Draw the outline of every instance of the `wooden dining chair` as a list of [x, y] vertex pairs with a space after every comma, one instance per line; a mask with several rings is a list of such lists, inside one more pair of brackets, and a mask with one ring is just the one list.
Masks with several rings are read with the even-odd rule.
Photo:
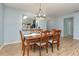
[[51, 37], [50, 35], [50, 38], [48, 42], [51, 44], [52, 48], [52, 53], [53, 51], [53, 43], [56, 36], [56, 30], [54, 28], [50, 33]]
[[59, 50], [60, 42], [60, 40], [61, 30], [57, 29], [52, 29], [51, 34], [52, 32], [52, 39], [50, 40], [49, 41], [50, 44], [52, 44], [52, 51], [53, 53], [53, 48], [54, 44], [57, 44], [57, 50]]
[[[26, 39], [25, 40], [24, 35], [22, 31], [20, 31], [21, 41], [22, 49], [22, 53], [23, 57], [25, 54], [25, 50], [27, 46]], [[30, 42], [30, 46], [33, 46], [34, 50], [35, 49], [33, 41], [31, 44]]]
[[41, 57], [41, 48], [44, 47], [46, 48], [46, 52], [48, 53], [48, 38], [47, 31], [41, 31], [41, 37], [39, 42], [37, 43], [36, 43], [39, 48], [39, 54]]
[[23, 55], [22, 53], [23, 57], [25, 54], [25, 49], [27, 45], [24, 40], [24, 36], [22, 32], [23, 31], [20, 31], [21, 40], [22, 50]]
[[56, 33], [57, 45], [57, 50], [59, 50], [60, 42], [61, 30], [58, 30], [56, 31], [57, 35]]

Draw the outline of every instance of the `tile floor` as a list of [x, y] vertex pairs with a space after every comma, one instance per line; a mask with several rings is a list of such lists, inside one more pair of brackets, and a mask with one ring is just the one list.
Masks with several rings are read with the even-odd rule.
[[[61, 38], [60, 46], [60, 50], [57, 50], [57, 48], [55, 44], [54, 47], [54, 51], [52, 54], [51, 47], [52, 46], [49, 46], [48, 53], [46, 53], [46, 49], [43, 48], [42, 51], [42, 56], [79, 56], [79, 40], [77, 40], [69, 38]], [[1, 51], [0, 49], [0, 56], [22, 56], [21, 48], [21, 44], [19, 43], [15, 44], [13, 44], [4, 46], [2, 49]], [[31, 49], [30, 50], [30, 56], [39, 56], [39, 51], [37, 48], [35, 52]], [[27, 55], [28, 54], [24, 55], [27, 56]], [[26, 52], [27, 54], [27, 51]]]

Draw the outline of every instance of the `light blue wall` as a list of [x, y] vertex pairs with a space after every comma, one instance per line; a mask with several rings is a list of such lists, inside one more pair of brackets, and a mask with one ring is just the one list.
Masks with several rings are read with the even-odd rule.
[[75, 13], [74, 13], [67, 15], [58, 17], [57, 24], [58, 22], [58, 26], [62, 31], [62, 36], [64, 36], [64, 18], [68, 18], [73, 17], [73, 39], [78, 39], [79, 41], [79, 25], [78, 27], [79, 23], [79, 12]]
[[79, 41], [79, 11], [78, 13], [74, 13], [74, 22], [73, 20], [74, 24], [74, 39], [78, 39]]
[[58, 17], [57, 21], [58, 27], [59, 28], [62, 30], [61, 35], [63, 38], [64, 34], [64, 18], [68, 18], [73, 17], [73, 13], [71, 14], [70, 14]]
[[48, 20], [48, 24], [47, 27], [48, 25], [48, 30], [50, 30], [54, 28], [58, 28], [59, 27], [58, 24], [58, 19], [56, 18], [51, 18], [46, 20]]
[[4, 20], [4, 44], [12, 43], [21, 41], [20, 36], [19, 30], [22, 30], [22, 15], [24, 14], [29, 16], [27, 17], [33, 16], [33, 15], [24, 11], [17, 9], [5, 6]]
[[63, 36], [64, 28], [63, 30], [64, 26], [64, 21], [63, 17], [58, 17], [57, 22], [59, 30], [60, 28], [61, 30], [61, 35], [63, 38], [64, 34]]
[[5, 11], [4, 20], [4, 42], [5, 44], [15, 42], [20, 41], [20, 38], [18, 26], [18, 24], [20, 28], [22, 26], [20, 25], [21, 23], [19, 25], [19, 21], [23, 20], [22, 19], [22, 12], [16, 9], [11, 8], [7, 7], [5, 7]]
[[4, 25], [3, 20], [4, 22], [3, 17], [3, 4], [0, 4], [0, 45], [2, 45], [4, 40], [3, 39], [3, 35], [4, 37], [3, 32], [3, 25], [4, 27], [3, 23]]

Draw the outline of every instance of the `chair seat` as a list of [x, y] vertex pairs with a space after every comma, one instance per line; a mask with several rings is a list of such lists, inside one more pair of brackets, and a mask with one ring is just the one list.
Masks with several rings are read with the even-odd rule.
[[[46, 42], [42, 43], [41, 42], [41, 46], [46, 45]], [[35, 43], [39, 46], [40, 46], [40, 43]]]
[[[25, 46], [27, 46], [27, 44], [28, 43], [24, 42]], [[30, 45], [33, 45], [35, 43], [30, 43]]]
[[[49, 43], [52, 43], [52, 38], [50, 41], [49, 39]], [[57, 41], [54, 41], [53, 43], [57, 43]]]

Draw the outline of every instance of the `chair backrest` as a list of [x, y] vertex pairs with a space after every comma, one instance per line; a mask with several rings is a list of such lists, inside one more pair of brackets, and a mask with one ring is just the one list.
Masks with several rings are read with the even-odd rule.
[[53, 39], [55, 39], [56, 33], [56, 29], [52, 29]]
[[61, 33], [61, 30], [56, 30], [57, 36], [60, 40]]
[[52, 29], [52, 32], [55, 34], [61, 34], [61, 30], [59, 29]]
[[61, 30], [57, 30], [57, 33], [60, 34], [61, 34]]
[[54, 40], [59, 39], [60, 39], [61, 31], [60, 29], [52, 29], [53, 35], [54, 33], [53, 38]]
[[24, 47], [25, 46], [24, 41], [24, 36], [21, 30], [20, 33], [21, 39], [22, 47]]
[[47, 32], [49, 31], [41, 31], [41, 39], [43, 42], [48, 40], [48, 37]]

